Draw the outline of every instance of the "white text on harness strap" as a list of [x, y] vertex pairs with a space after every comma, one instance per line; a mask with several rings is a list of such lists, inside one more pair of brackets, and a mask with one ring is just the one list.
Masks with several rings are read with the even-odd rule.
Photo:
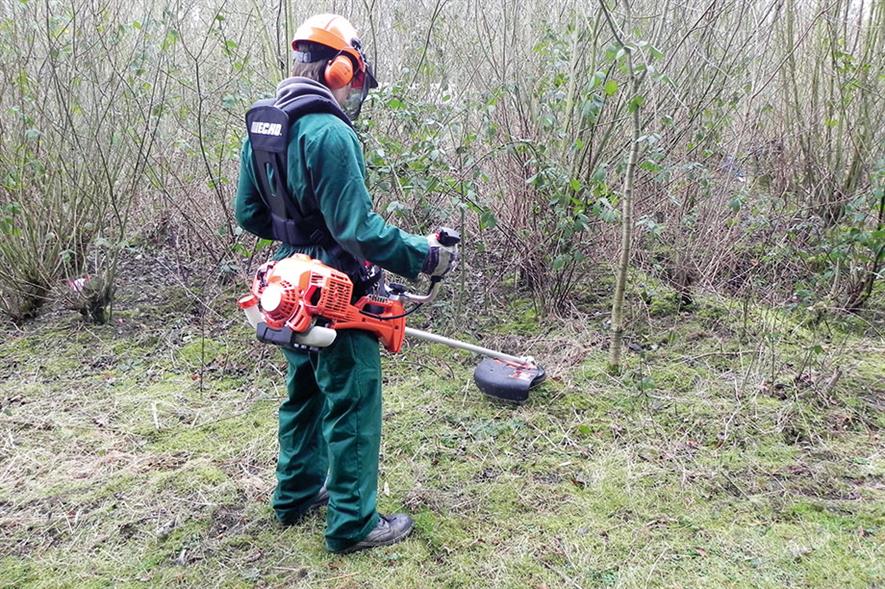
[[258, 121], [252, 121], [250, 132], [257, 134], [278, 136], [282, 136], [282, 124], [270, 123]]

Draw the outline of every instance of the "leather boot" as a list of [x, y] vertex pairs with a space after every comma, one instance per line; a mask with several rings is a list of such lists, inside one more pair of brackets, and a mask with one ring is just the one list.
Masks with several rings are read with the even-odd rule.
[[381, 515], [377, 525], [364, 539], [349, 547], [338, 552], [342, 554], [349, 553], [375, 547], [391, 545], [404, 540], [412, 530], [414, 523], [410, 517], [404, 514], [394, 514], [390, 516]]

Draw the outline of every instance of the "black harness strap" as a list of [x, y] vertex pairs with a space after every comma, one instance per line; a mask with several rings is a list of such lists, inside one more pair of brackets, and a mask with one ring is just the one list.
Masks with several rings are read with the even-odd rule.
[[285, 103], [278, 106], [275, 98], [257, 101], [246, 114], [246, 122], [253, 155], [253, 170], [261, 197], [271, 213], [272, 232], [275, 239], [296, 247], [319, 246], [326, 248], [339, 262], [341, 270], [350, 275], [354, 281], [355, 293], [359, 290], [365, 292], [377, 283], [380, 278], [380, 272], [372, 272], [340, 246], [329, 231], [319, 209], [305, 213], [288, 189], [287, 158], [290, 128], [297, 119], [304, 115], [314, 113], [331, 113], [352, 127], [351, 121], [330, 95], [322, 94], [308, 84], [294, 91], [294, 97], [288, 97]]
[[349, 120], [332, 98], [315, 93], [305, 92], [279, 108], [273, 99], [260, 100], [246, 114], [247, 127], [253, 152], [253, 168], [260, 195], [271, 212], [273, 234], [275, 239], [297, 247], [312, 245], [331, 247], [336, 245], [319, 211], [305, 213], [289, 192], [287, 181], [287, 156], [290, 126], [300, 117], [310, 113], [325, 112], [337, 116], [349, 124]]

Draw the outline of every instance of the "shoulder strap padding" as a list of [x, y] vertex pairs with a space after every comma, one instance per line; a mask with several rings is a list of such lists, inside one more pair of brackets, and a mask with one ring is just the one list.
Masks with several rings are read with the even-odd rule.
[[300, 117], [308, 114], [323, 113], [334, 115], [352, 128], [352, 122], [342, 110], [335, 100], [322, 95], [312, 94], [306, 94], [298, 95], [285, 103], [278, 105], [279, 109], [286, 113], [289, 117], [290, 124], [295, 122]]
[[314, 87], [310, 84], [297, 84], [288, 89], [282, 99], [267, 99], [256, 102], [246, 114], [247, 129], [253, 154], [253, 169], [259, 193], [271, 212], [272, 229], [275, 239], [297, 246], [309, 245], [336, 246], [334, 240], [326, 227], [322, 214], [318, 210], [307, 214], [300, 208], [298, 202], [289, 192], [287, 181], [288, 165], [287, 158], [290, 128], [298, 118], [307, 114], [318, 113], [327, 113], [335, 116], [347, 124], [352, 124], [327, 89]]

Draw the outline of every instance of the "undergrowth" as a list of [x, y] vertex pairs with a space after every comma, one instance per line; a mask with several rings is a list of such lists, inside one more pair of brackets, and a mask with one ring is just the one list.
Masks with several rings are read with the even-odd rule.
[[[626, 367], [618, 379], [606, 373], [606, 300], [590, 285], [577, 292], [574, 313], [563, 320], [539, 320], [529, 301], [514, 294], [477, 323], [441, 324], [450, 333], [509, 351], [536, 355], [551, 376], [523, 407], [508, 406], [484, 398], [470, 381], [474, 357], [442, 347], [412, 344], [400, 355], [385, 357], [384, 424], [379, 495], [381, 511], [405, 510], [417, 520], [415, 536], [400, 545], [345, 557], [324, 552], [321, 513], [292, 528], [278, 527], [268, 504], [274, 481], [276, 407], [283, 394], [283, 362], [278, 352], [255, 342], [234, 308], [235, 288], [186, 281], [173, 274], [128, 273], [113, 324], [87, 327], [73, 312], [57, 309], [18, 331], [9, 327], [0, 347], [0, 587], [212, 586], [235, 587], [319, 586], [334, 587], [874, 587], [885, 583], [882, 430], [884, 370], [882, 341], [855, 324], [813, 324], [805, 315], [701, 295], [687, 311], [670, 304], [672, 293], [648, 276], [634, 276]], [[193, 303], [196, 292], [215, 303], [206, 307]]]

